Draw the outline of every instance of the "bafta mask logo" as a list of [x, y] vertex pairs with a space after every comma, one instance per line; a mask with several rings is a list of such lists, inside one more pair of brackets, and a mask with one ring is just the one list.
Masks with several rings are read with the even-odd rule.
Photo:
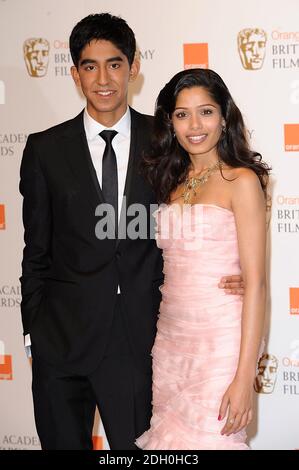
[[275, 385], [277, 376], [278, 362], [277, 358], [273, 355], [269, 354], [263, 354], [259, 360], [258, 365], [258, 372], [255, 380], [254, 387], [255, 391], [258, 393], [271, 394], [274, 390]]
[[265, 55], [267, 38], [266, 32], [264, 30], [257, 28], [248, 28], [241, 30], [238, 34], [238, 45], [239, 53], [243, 67], [248, 70], [256, 70], [261, 69], [263, 64]]
[[42, 38], [30, 38], [25, 41], [23, 45], [24, 58], [28, 72], [31, 77], [42, 77], [46, 75], [48, 66], [49, 52], [50, 47], [49, 43], [46, 39]]

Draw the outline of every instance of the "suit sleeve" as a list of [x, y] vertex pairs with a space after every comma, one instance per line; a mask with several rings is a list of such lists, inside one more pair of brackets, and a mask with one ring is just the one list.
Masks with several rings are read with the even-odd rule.
[[23, 212], [24, 238], [25, 246], [23, 251], [22, 274], [20, 279], [22, 296], [21, 309], [24, 335], [30, 333], [30, 326], [39, 308], [42, 298], [45, 279], [51, 263], [51, 232], [52, 222], [50, 196], [44, 174], [41, 167], [40, 160], [37, 150], [36, 140], [35, 136], [29, 135], [23, 155], [20, 172], [20, 191], [23, 197]]

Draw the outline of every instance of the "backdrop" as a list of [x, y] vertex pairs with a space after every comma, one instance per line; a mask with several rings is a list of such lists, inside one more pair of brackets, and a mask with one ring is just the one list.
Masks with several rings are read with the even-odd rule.
[[[24, 353], [20, 313], [20, 267], [23, 245], [23, 231], [21, 217], [21, 198], [18, 192], [20, 162], [27, 135], [73, 117], [84, 107], [84, 101], [75, 88], [70, 75], [71, 60], [68, 47], [69, 34], [75, 23], [88, 14], [107, 11], [125, 18], [136, 34], [141, 58], [141, 75], [130, 91], [130, 104], [140, 111], [153, 114], [155, 100], [160, 89], [172, 75], [186, 67], [209, 67], [218, 72], [223, 78], [244, 115], [251, 143], [273, 167], [272, 219], [269, 231], [269, 286], [268, 318], [269, 330], [265, 352], [259, 364], [256, 381], [258, 418], [249, 429], [250, 443], [253, 449], [293, 449], [299, 447], [298, 425], [299, 413], [299, 280], [298, 272], [299, 200], [298, 176], [299, 172], [299, 0], [285, 0], [281, 2], [253, 0], [249, 2], [230, 0], [125, 0], [0, 0], [0, 278], [0, 449], [40, 449], [34, 423], [31, 395], [31, 367]], [[108, 447], [98, 417], [94, 431], [96, 448]]]

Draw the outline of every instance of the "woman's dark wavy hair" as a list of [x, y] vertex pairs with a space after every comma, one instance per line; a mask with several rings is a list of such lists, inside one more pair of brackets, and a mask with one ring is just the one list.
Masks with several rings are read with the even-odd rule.
[[222, 132], [221, 136], [217, 144], [217, 152], [220, 160], [232, 167], [244, 167], [252, 169], [258, 176], [263, 190], [266, 196], [266, 188], [270, 169], [267, 164], [263, 162], [260, 154], [249, 149], [247, 138], [247, 133], [241, 112], [235, 103], [227, 87], [219, 75], [210, 69], [189, 69], [177, 73], [164, 87], [159, 94], [156, 103], [151, 151], [143, 160], [143, 171], [150, 182], [156, 194], [159, 203], [169, 203], [171, 194], [179, 184], [183, 182], [188, 172], [190, 161], [189, 155], [180, 145], [174, 135], [174, 131], [171, 117], [175, 107], [178, 95], [184, 88], [204, 87], [216, 103], [220, 106], [222, 115], [225, 120], [226, 132]]

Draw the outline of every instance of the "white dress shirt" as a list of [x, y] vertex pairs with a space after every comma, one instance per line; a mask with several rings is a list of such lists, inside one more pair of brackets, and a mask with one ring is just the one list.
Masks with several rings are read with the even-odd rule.
[[96, 172], [99, 184], [102, 188], [102, 160], [105, 148], [105, 141], [98, 134], [104, 130], [114, 130], [118, 132], [112, 141], [112, 145], [115, 152], [117, 161], [118, 183], [118, 218], [119, 220], [121, 211], [123, 194], [124, 190], [128, 164], [130, 147], [131, 127], [131, 117], [129, 107], [128, 107], [126, 112], [118, 122], [112, 128], [107, 128], [96, 121], [89, 115], [86, 108], [84, 112], [84, 126], [91, 158]]

